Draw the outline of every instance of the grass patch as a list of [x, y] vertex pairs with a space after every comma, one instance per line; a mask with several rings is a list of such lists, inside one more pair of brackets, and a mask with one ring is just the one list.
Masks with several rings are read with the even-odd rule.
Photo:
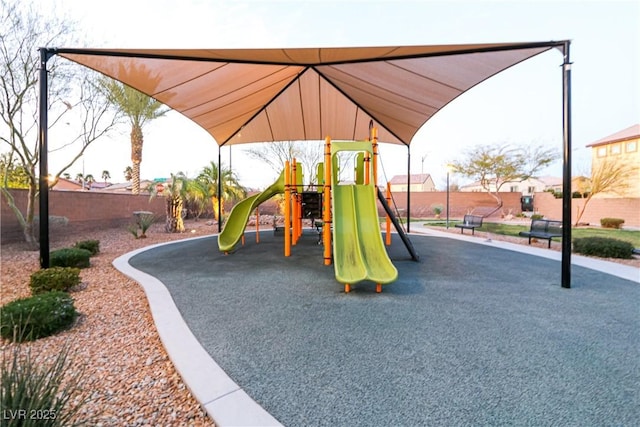
[[[572, 238], [598, 237], [611, 238], [629, 242], [636, 248], [640, 247], [640, 231], [632, 230], [614, 229], [592, 228], [578, 227], [580, 228], [572, 228]], [[529, 231], [529, 225], [519, 225], [488, 222], [484, 222], [482, 227], [475, 229], [479, 231], [489, 232], [495, 234], [519, 237], [519, 231]], [[445, 227], [447, 222], [440, 220], [434, 221], [422, 221], [426, 226]], [[454, 227], [454, 223], [461, 223], [461, 221], [449, 221], [450, 228]], [[554, 241], [560, 241], [561, 239], [554, 239]]]

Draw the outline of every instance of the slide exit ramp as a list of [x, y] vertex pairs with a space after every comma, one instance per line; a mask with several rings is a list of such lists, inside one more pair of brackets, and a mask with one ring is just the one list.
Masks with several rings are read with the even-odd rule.
[[336, 279], [341, 283], [354, 284], [364, 280], [369, 280], [376, 283], [385, 284], [395, 281], [398, 276], [398, 272], [388, 256], [382, 237], [376, 203], [376, 187], [372, 184], [365, 185], [347, 184], [342, 185], [338, 182], [337, 173], [339, 166], [335, 154], [340, 151], [372, 151], [370, 142], [333, 142], [331, 147], [332, 155], [332, 183], [333, 259]]
[[219, 250], [223, 252], [231, 251], [241, 238], [244, 233], [247, 223], [251, 214], [258, 206], [277, 194], [284, 193], [284, 169], [277, 180], [270, 186], [262, 192], [247, 198], [236, 204], [231, 211], [222, 231], [218, 237], [218, 242]]

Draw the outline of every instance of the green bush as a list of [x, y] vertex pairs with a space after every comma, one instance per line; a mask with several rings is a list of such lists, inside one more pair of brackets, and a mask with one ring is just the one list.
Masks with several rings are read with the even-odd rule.
[[72, 267], [52, 267], [50, 268], [40, 270], [33, 273], [30, 278], [30, 287], [33, 295], [55, 290], [62, 291], [66, 291], [80, 283], [80, 269]]
[[99, 240], [83, 240], [85, 241], [80, 241], [75, 243], [74, 247], [76, 248], [89, 250], [92, 256], [96, 255], [100, 252], [99, 248], [100, 244]]
[[574, 252], [586, 255], [610, 258], [615, 258], [630, 259], [633, 255], [634, 246], [629, 242], [624, 241], [611, 238], [601, 237], [585, 237], [574, 239], [573, 244]]
[[61, 291], [52, 291], [25, 298], [15, 300], [4, 305], [0, 313], [0, 335], [4, 338], [20, 342], [25, 341], [30, 341], [49, 336], [68, 328], [73, 324], [78, 314], [75, 309], [71, 295]]
[[600, 219], [601, 226], [605, 228], [611, 228], [620, 229], [622, 224], [625, 222], [624, 219], [618, 218], [604, 218]]
[[90, 259], [91, 253], [88, 249], [72, 248], [62, 248], [64, 249], [55, 250], [50, 253], [50, 267], [69, 267], [86, 268], [90, 266]]
[[543, 219], [544, 217], [543, 215], [539, 214], [535, 214], [531, 215], [531, 220], [536, 220]]
[[[17, 346], [4, 350], [0, 370], [2, 381], [0, 388], [0, 405], [3, 409], [2, 426], [40, 427], [96, 425], [97, 415], [88, 417], [82, 414], [82, 409], [91, 399], [91, 388], [87, 386], [88, 378], [85, 365], [79, 365], [72, 359], [67, 344], [58, 350], [52, 360], [43, 361], [32, 355], [30, 346]], [[23, 415], [18, 417], [19, 411], [23, 411]]]

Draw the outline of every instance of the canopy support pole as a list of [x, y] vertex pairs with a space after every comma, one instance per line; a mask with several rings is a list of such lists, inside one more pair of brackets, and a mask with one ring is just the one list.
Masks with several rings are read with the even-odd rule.
[[40, 48], [39, 93], [39, 232], [40, 266], [44, 269], [49, 268], [50, 264], [49, 219], [49, 194], [48, 171], [48, 80], [47, 61], [52, 55], [48, 49], [44, 48]]
[[410, 146], [411, 145], [407, 144], [407, 210], [406, 214], [407, 220], [407, 233], [410, 233], [410, 211], [411, 203], [410, 205], [411, 193], [411, 179], [410, 158], [411, 160], [410, 153]]
[[571, 187], [571, 122], [571, 73], [570, 50], [570, 41], [564, 41], [563, 54], [564, 59], [563, 66], [563, 187], [562, 210], [562, 241], [561, 262], [562, 266], [561, 281], [562, 288], [571, 288], [571, 220], [572, 216], [571, 211], [571, 198], [572, 194]]
[[218, 172], [217, 193], [217, 197], [218, 201], [217, 205], [218, 213], [218, 232], [221, 233], [222, 229], [222, 174], [221, 151], [221, 146], [218, 149]]

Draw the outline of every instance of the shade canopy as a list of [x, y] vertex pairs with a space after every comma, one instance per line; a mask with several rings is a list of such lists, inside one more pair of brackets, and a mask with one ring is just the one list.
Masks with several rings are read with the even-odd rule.
[[416, 46], [325, 48], [255, 49], [54, 49], [54, 53], [118, 80], [154, 98], [186, 116], [210, 133], [220, 146], [245, 143], [296, 140], [322, 140], [327, 136], [336, 139], [357, 140], [368, 136], [371, 121], [377, 128], [380, 142], [409, 145], [416, 132], [438, 111], [458, 96], [484, 80], [516, 64], [564, 43], [552, 42]]

